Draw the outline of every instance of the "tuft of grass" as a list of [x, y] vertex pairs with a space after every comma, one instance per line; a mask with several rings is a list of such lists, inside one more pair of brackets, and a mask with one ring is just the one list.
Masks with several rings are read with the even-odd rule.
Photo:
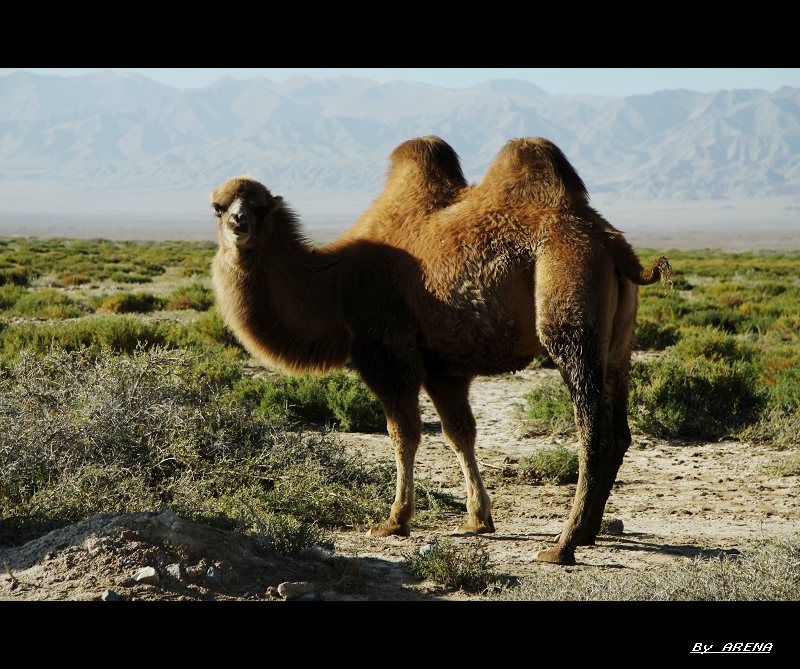
[[472, 592], [482, 592], [500, 578], [490, 568], [490, 557], [486, 548], [481, 543], [472, 543], [463, 547], [458, 547], [450, 541], [436, 539], [418, 551], [406, 555], [405, 559], [412, 573], [416, 578], [431, 580], [449, 589], [456, 589]]
[[555, 380], [546, 382], [534, 388], [524, 396], [526, 402], [523, 429], [527, 436], [543, 434], [567, 434], [575, 431], [573, 406], [569, 391], [563, 382]]
[[332, 550], [334, 546], [329, 533], [315, 524], [300, 520], [290, 515], [274, 513], [264, 518], [256, 518], [259, 528], [257, 536], [261, 542], [269, 548], [284, 555], [295, 557], [312, 547], [319, 546]]
[[768, 540], [741, 555], [733, 554], [716, 557], [687, 559], [674, 567], [640, 571], [612, 569], [608, 571], [540, 570], [535, 577], [523, 578], [518, 587], [504, 589], [494, 596], [500, 600], [537, 601], [797, 601], [800, 597], [800, 580], [797, 573], [797, 565], [800, 560], [800, 536], [787, 540]]
[[532, 455], [521, 460], [518, 466], [518, 472], [520, 476], [538, 483], [563, 484], [576, 483], [578, 479], [579, 465], [578, 455], [575, 451], [562, 446], [542, 449]]
[[795, 476], [800, 475], [800, 451], [794, 451], [794, 452], [782, 458], [770, 468], [771, 471], [780, 476]]
[[168, 310], [187, 310], [191, 309], [199, 311], [208, 311], [214, 304], [214, 296], [213, 291], [198, 283], [193, 284], [179, 288], [172, 293], [167, 300], [165, 308]]
[[128, 313], [146, 313], [158, 310], [163, 308], [164, 300], [150, 293], [142, 292], [134, 293], [118, 293], [105, 297], [97, 308], [97, 312], [109, 312], [117, 314]]

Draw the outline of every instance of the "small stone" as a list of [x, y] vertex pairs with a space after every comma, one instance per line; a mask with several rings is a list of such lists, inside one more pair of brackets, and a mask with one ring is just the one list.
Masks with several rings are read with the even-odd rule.
[[155, 568], [151, 567], [144, 567], [136, 571], [133, 575], [133, 579], [139, 584], [158, 585], [160, 580], [159, 576]]
[[211, 585], [217, 586], [221, 585], [222, 579], [222, 575], [220, 570], [216, 567], [212, 565], [208, 569], [206, 573], [206, 581]]
[[122, 597], [118, 593], [111, 589], [106, 589], [101, 596], [101, 601], [122, 601]]
[[179, 580], [183, 578], [184, 573], [182, 567], [179, 563], [174, 563], [166, 566], [166, 572], [172, 577]]
[[315, 586], [309, 582], [285, 582], [280, 584], [277, 589], [280, 596], [287, 600], [292, 600], [297, 599], [303, 595], [312, 594], [315, 592]]
[[423, 556], [423, 557], [429, 554], [433, 549], [433, 544], [432, 546], [431, 542], [420, 547], [418, 551], [419, 555]]
[[605, 525], [605, 533], [611, 535], [621, 536], [623, 534], [624, 526], [623, 521], [617, 518], [609, 519]]

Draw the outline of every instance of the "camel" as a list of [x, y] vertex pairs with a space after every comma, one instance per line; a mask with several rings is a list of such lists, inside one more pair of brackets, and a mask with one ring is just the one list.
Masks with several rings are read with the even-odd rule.
[[537, 356], [547, 351], [560, 370], [571, 394], [579, 440], [579, 480], [569, 516], [555, 546], [538, 553], [538, 560], [565, 565], [575, 564], [575, 548], [594, 543], [615, 477], [631, 440], [627, 419], [628, 376], [639, 286], [669, 280], [671, 267], [663, 256], [646, 270], [622, 235], [590, 206], [586, 187], [563, 153], [545, 138], [525, 138], [508, 141], [477, 185], [467, 186], [455, 151], [437, 136], [407, 140], [392, 152], [385, 189], [351, 228], [332, 244], [316, 249], [303, 238], [297, 218], [282, 198], [251, 177], [230, 178], [211, 194], [220, 248], [213, 262], [213, 279], [219, 308], [228, 326], [252, 354], [289, 372], [328, 371], [350, 362], [382, 404], [396, 456], [396, 494], [387, 520], [369, 530], [370, 536], [409, 535], [414, 506], [413, 466], [421, 434], [419, 391], [424, 388], [436, 407], [447, 443], [457, 456], [467, 487], [467, 517], [459, 533], [494, 533], [491, 502], [483, 484], [475, 454], [476, 424], [467, 395], [474, 376], [521, 371]]

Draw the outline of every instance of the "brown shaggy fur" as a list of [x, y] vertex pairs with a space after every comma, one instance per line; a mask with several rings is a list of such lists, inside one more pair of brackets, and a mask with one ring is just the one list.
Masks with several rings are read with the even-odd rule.
[[467, 517], [461, 532], [494, 532], [490, 500], [483, 485], [475, 454], [476, 426], [467, 395], [474, 375], [517, 371], [546, 350], [558, 365], [571, 392], [581, 444], [579, 481], [572, 510], [556, 547], [539, 554], [541, 560], [572, 565], [576, 546], [594, 543], [613, 481], [630, 441], [626, 410], [631, 349], [638, 285], [669, 279], [669, 264], [663, 258], [646, 271], [622, 235], [589, 206], [585, 186], [562, 152], [546, 139], [530, 138], [508, 141], [477, 186], [467, 187], [455, 152], [440, 138], [426, 137], [405, 142], [393, 152], [385, 189], [363, 216], [335, 243], [316, 250], [301, 238], [294, 214], [262, 185], [246, 177], [228, 180], [211, 197], [217, 214], [220, 248], [212, 266], [218, 302], [226, 322], [251, 352], [290, 371], [327, 370], [350, 361], [383, 404], [396, 453], [397, 493], [388, 520], [370, 531], [373, 536], [409, 535], [414, 506], [413, 464], [421, 433], [418, 394], [425, 387], [441, 417], [443, 432], [459, 460], [467, 486]]

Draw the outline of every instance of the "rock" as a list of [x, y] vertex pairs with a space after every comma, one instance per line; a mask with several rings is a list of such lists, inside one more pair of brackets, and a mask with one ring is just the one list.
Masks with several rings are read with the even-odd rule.
[[282, 599], [282, 598], [278, 592], [278, 589], [273, 586], [271, 586], [267, 588], [267, 595], [272, 599]]
[[315, 593], [315, 586], [309, 582], [286, 582], [279, 584], [277, 590], [279, 595], [287, 600], [292, 600], [297, 599], [302, 596]]
[[122, 597], [118, 593], [111, 589], [106, 589], [101, 596], [101, 601], [122, 601]]
[[305, 549], [301, 553], [301, 557], [318, 560], [324, 562], [329, 562], [336, 561], [337, 557], [334, 551], [316, 545]]
[[158, 585], [160, 581], [159, 575], [155, 568], [151, 567], [144, 567], [136, 571], [133, 575], [133, 580], [140, 584]]
[[418, 551], [419, 555], [423, 556], [423, 557], [429, 554], [433, 549], [433, 544], [432, 546], [431, 542], [420, 547]]
[[183, 578], [184, 574], [182, 566], [178, 563], [174, 563], [166, 566], [166, 572], [172, 577], [179, 580]]
[[211, 585], [217, 586], [221, 585], [222, 581], [222, 575], [220, 570], [216, 567], [212, 565], [208, 569], [206, 573], [206, 582]]
[[603, 523], [603, 528], [606, 534], [620, 536], [623, 534], [624, 526], [623, 521], [617, 518], [613, 518]]

